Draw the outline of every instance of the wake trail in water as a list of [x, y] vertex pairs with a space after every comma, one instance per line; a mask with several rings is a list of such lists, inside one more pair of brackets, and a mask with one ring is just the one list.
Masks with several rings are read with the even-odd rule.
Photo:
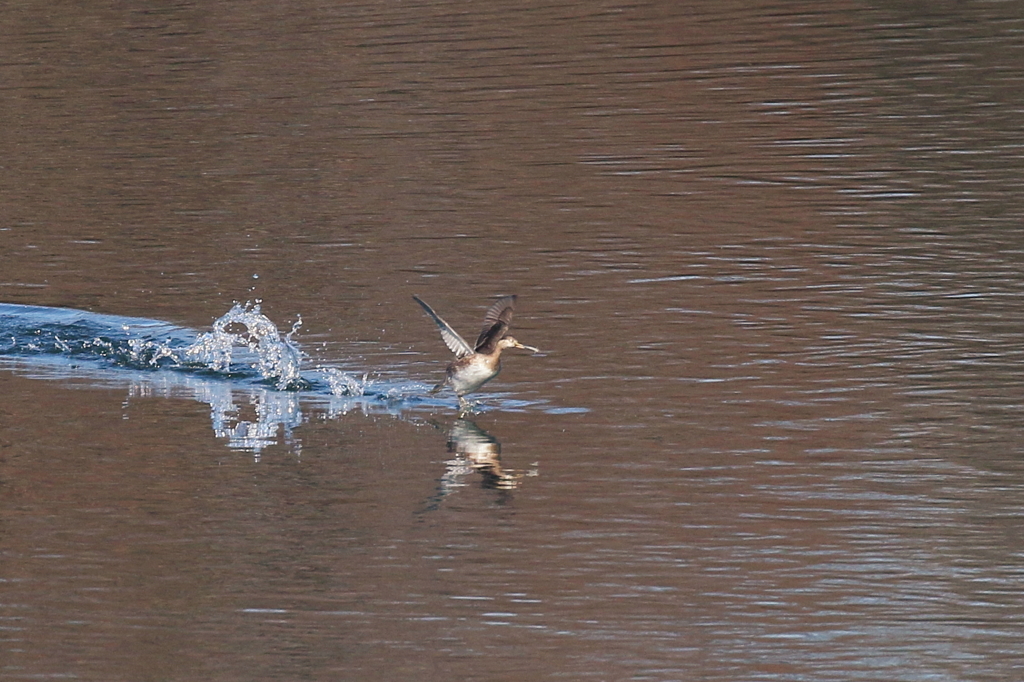
[[[312, 366], [294, 338], [301, 327], [301, 318], [283, 335], [256, 303], [236, 304], [216, 321], [209, 332], [200, 332], [154, 319], [115, 316], [61, 308], [0, 304], [0, 367], [28, 377], [101, 387], [129, 386], [129, 396], [150, 395], [182, 396], [209, 404], [215, 434], [228, 440], [229, 446], [256, 452], [275, 442], [282, 431], [287, 442], [293, 429], [304, 421], [303, 410], [321, 412], [329, 419], [354, 411], [416, 420], [415, 413], [455, 407], [453, 400], [427, 394], [431, 385], [411, 380], [371, 379], [368, 371], [357, 376], [331, 365]], [[487, 402], [503, 410], [541, 409], [556, 415], [579, 410], [491, 395]]]
[[274, 323], [261, 312], [260, 304], [236, 305], [214, 322], [210, 332], [200, 333], [157, 320], [113, 316], [68, 309], [0, 304], [0, 356], [48, 361], [52, 365], [64, 365], [71, 371], [77, 369], [167, 370], [240, 381], [261, 382], [282, 391], [306, 391], [334, 396], [357, 396], [367, 394], [370, 383], [365, 377], [361, 380], [331, 367], [302, 372], [302, 350], [292, 338], [301, 326], [301, 317], [286, 336], [281, 334]]

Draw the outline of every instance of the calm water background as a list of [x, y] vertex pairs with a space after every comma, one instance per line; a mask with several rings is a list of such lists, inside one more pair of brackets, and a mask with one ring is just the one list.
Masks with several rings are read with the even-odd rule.
[[1024, 673], [1024, 447], [1020, 419], [1024, 390], [1024, 199], [1024, 20], [1015, 2], [743, 2], [255, 2], [21, 3], [4, 9], [0, 55], [0, 301], [154, 318], [202, 330], [237, 301], [256, 299], [284, 331], [301, 315], [299, 341], [312, 362], [427, 384], [439, 378], [448, 353], [409, 295], [421, 294], [458, 328], [474, 334], [490, 296], [519, 293], [515, 335], [547, 354], [510, 356], [473, 422], [501, 448], [501, 466], [524, 476], [508, 491], [465, 464], [451, 438], [453, 409], [384, 414], [306, 407], [301, 425], [257, 456], [217, 436], [204, 402], [142, 385], [0, 371], [0, 678], [118, 680], [1019, 680]]

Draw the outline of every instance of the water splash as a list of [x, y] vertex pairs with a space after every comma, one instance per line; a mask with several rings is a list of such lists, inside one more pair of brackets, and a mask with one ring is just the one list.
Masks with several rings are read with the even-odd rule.
[[329, 367], [323, 367], [318, 370], [322, 375], [330, 388], [332, 395], [340, 397], [361, 396], [365, 395], [370, 384], [367, 373], [363, 375], [361, 380], [355, 378], [350, 375], [335, 368]]
[[[175, 364], [180, 362], [179, 355], [167, 342], [147, 340], [135, 338], [129, 338], [127, 342], [128, 348], [127, 357], [129, 366], [144, 366], [159, 367], [162, 360], [168, 360]], [[112, 355], [115, 351], [115, 347], [111, 344], [101, 344]], [[93, 340], [93, 344], [101, 345], [100, 339]]]
[[[301, 317], [297, 320], [292, 329], [286, 336], [282, 337], [274, 323], [261, 312], [259, 303], [242, 305], [237, 302], [227, 313], [214, 322], [212, 331], [200, 335], [198, 339], [182, 352], [181, 356], [185, 363], [203, 365], [216, 372], [229, 372], [235, 356], [235, 350], [239, 345], [245, 348], [255, 357], [248, 362], [264, 379], [274, 381], [277, 390], [298, 389], [308, 387], [301, 375], [301, 363], [302, 353], [291, 338], [301, 326]], [[233, 325], [245, 331], [232, 331], [228, 329]]]

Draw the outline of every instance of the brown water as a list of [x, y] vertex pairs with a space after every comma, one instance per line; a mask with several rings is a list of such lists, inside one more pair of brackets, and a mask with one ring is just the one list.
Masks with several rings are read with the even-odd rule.
[[[1024, 21], [1014, 3], [607, 2], [285, 3], [20, 3], [5, 10], [0, 45], [0, 301], [154, 318], [203, 331], [236, 300], [258, 299], [284, 332], [300, 314], [306, 360], [405, 384], [438, 380], [449, 355], [410, 294], [421, 295], [470, 336], [492, 295], [520, 294], [513, 333], [545, 354], [512, 354], [469, 422], [455, 422], [454, 402], [379, 410], [333, 407], [289, 393], [298, 423], [260, 451], [218, 433], [207, 388], [162, 390], [157, 381], [0, 369], [0, 679], [123, 680], [1021, 680], [1024, 631], [1024, 449], [1020, 421], [1024, 390], [1024, 240], [1020, 178], [1024, 169]], [[238, 403], [251, 412], [263, 406], [239, 388]]]

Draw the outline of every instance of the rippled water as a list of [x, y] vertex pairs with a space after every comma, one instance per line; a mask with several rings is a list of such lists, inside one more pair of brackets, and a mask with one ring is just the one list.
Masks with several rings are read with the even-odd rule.
[[[1024, 618], [1024, 471], [1020, 433], [1024, 241], [1020, 195], [1023, 21], [1012, 2], [886, 3], [466, 3], [66, 6], [29, 2], [9, 10], [0, 47], [0, 174], [0, 678], [144, 679], [1019, 680]], [[461, 332], [473, 333], [493, 296], [519, 294], [513, 333], [544, 354], [510, 354], [471, 415], [458, 419], [452, 395], [428, 396], [450, 356], [411, 295], [421, 295]], [[261, 319], [238, 325], [236, 302], [259, 301]]]

